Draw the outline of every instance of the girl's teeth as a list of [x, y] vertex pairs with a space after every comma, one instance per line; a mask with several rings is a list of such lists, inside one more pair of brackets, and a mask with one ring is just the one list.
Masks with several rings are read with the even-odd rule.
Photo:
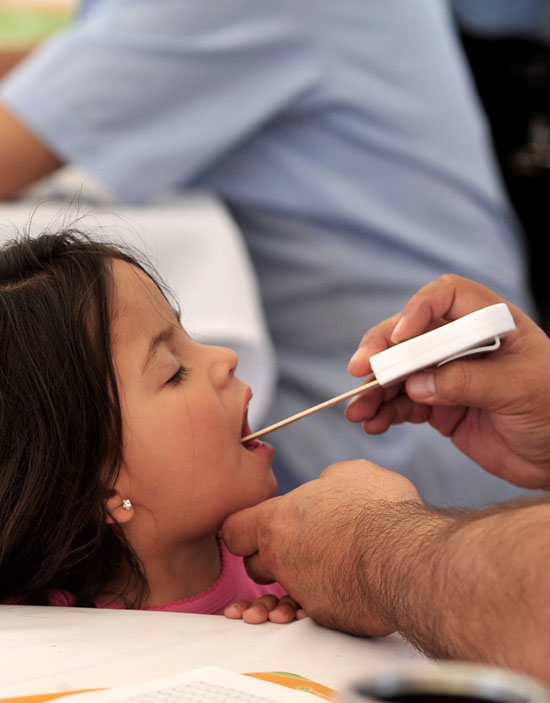
[[250, 440], [242, 445], [248, 450], [252, 450], [259, 446], [262, 442], [257, 438]]

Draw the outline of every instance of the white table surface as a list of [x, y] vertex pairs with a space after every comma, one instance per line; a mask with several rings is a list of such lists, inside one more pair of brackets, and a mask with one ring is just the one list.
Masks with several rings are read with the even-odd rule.
[[340, 691], [348, 683], [393, 664], [402, 666], [414, 666], [426, 660], [398, 636], [379, 639], [360, 638], [323, 628], [309, 618], [286, 625], [265, 624], [256, 626], [218, 616], [142, 611], [0, 605], [0, 698], [90, 688], [108, 688], [188, 671], [207, 665], [215, 665], [239, 673], [285, 671], [306, 677]]

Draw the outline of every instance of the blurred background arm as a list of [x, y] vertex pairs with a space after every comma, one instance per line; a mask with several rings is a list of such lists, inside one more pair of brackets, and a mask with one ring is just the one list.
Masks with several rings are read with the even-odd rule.
[[[74, 14], [75, 4], [74, 0], [52, 0], [46, 4], [30, 0], [0, 0], [0, 79], [4, 77], [16, 66], [26, 59], [43, 40], [70, 23]], [[29, 184], [56, 169], [62, 162], [41, 140], [39, 135], [32, 132], [11, 112], [0, 103], [0, 198], [4, 199], [13, 195]]]
[[62, 162], [39, 138], [5, 108], [0, 105], [0, 161], [2, 165], [0, 169], [0, 199], [7, 199], [38, 179], [50, 173], [60, 166]]

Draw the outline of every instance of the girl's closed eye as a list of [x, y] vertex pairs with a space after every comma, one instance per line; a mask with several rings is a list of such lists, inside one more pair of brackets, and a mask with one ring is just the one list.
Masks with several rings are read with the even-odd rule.
[[188, 376], [190, 370], [180, 365], [175, 374], [168, 379], [166, 383], [168, 385], [178, 385], [184, 378]]

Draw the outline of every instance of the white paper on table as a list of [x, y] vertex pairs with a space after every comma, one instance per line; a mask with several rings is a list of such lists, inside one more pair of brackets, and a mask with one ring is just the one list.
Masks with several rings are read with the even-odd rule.
[[71, 695], [70, 703], [227, 703], [314, 703], [311, 694], [282, 686], [278, 684], [253, 678], [214, 666], [209, 666], [193, 671], [100, 691]]

